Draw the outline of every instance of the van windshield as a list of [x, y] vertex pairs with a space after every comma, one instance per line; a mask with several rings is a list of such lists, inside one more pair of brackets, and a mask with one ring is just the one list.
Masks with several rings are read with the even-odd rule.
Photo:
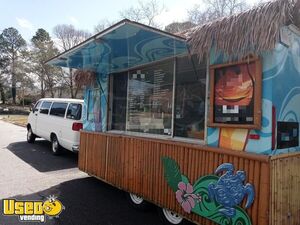
[[74, 103], [70, 103], [67, 111], [67, 115], [66, 117], [70, 119], [76, 120], [80, 120], [81, 119], [82, 105], [80, 104]]
[[35, 105], [32, 110], [34, 112], [39, 110], [41, 103], [41, 101], [38, 101]]

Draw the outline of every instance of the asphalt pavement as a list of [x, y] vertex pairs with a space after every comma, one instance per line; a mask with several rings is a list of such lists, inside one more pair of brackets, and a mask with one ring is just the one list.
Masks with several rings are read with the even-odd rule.
[[65, 151], [61, 156], [54, 156], [51, 152], [50, 143], [39, 138], [33, 145], [26, 142], [26, 129], [0, 120], [0, 198], [1, 202], [0, 207], [0, 225], [28, 224], [33, 225], [42, 223], [26, 222], [20, 222], [17, 216], [4, 216], [2, 200], [8, 198], [13, 198], [17, 200], [46, 200], [50, 195], [54, 195], [61, 201], [65, 208], [58, 218], [48, 219], [42, 224], [83, 225], [162, 225], [159, 219], [154, 206], [150, 208], [147, 212], [138, 211], [130, 206], [126, 199], [124, 192], [118, 189], [96, 179], [78, 170], [77, 165], [78, 156], [71, 152]]

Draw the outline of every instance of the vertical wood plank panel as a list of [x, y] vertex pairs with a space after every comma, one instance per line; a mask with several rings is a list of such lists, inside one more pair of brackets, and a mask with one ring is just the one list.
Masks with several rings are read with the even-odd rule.
[[271, 196], [270, 202], [271, 206], [270, 217], [270, 225], [279, 225], [283, 224], [294, 225], [300, 225], [300, 197], [299, 193], [300, 189], [300, 153], [295, 153], [293, 154], [287, 154], [271, 157]]
[[[247, 181], [255, 186], [256, 196], [254, 203], [247, 211], [254, 225], [261, 224], [268, 224], [269, 216], [269, 212], [270, 172], [269, 158], [265, 156], [258, 156], [232, 151], [185, 143], [142, 138], [103, 133], [94, 133], [82, 131], [81, 134], [79, 158], [79, 168], [82, 170], [124, 190], [138, 194], [142, 196], [146, 199], [161, 206], [166, 207], [202, 225], [212, 225], [214, 223], [195, 214], [186, 214], [176, 200], [175, 194], [167, 184], [164, 178], [161, 157], [166, 156], [170, 157], [178, 163], [183, 174], [189, 178], [191, 183], [194, 183], [199, 177], [214, 173], [215, 169], [221, 164], [226, 162], [233, 163], [236, 170], [242, 170], [246, 171]], [[294, 174], [289, 185], [293, 185], [299, 188], [299, 174]], [[293, 202], [286, 208], [292, 208], [300, 202]], [[300, 164], [300, 160], [297, 160], [291, 164]], [[298, 168], [291, 167], [291, 171]], [[282, 208], [279, 207], [271, 211], [277, 210]], [[272, 197], [271, 202], [275, 200]], [[272, 169], [272, 177], [274, 172]]]
[[82, 138], [80, 138], [80, 153], [78, 157], [78, 165], [79, 169], [86, 172], [85, 164], [86, 158], [85, 160], [86, 154], [86, 140], [85, 136]]

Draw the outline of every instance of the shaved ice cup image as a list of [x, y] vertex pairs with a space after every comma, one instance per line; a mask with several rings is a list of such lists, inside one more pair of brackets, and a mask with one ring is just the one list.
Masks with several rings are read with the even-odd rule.
[[[220, 107], [227, 109], [227, 107], [237, 107], [238, 110], [234, 113], [239, 114], [239, 109], [241, 106], [246, 107], [250, 106], [253, 102], [254, 92], [254, 85], [255, 81], [250, 71], [255, 71], [255, 63], [245, 64], [241, 64], [222, 68], [216, 71], [215, 96], [214, 100], [215, 102], [215, 106]], [[220, 131], [219, 147], [235, 150], [242, 151], [244, 150], [249, 132], [250, 131], [246, 129], [226, 128], [221, 128]]]
[[255, 64], [244, 64], [240, 65], [232, 66], [218, 70], [217, 75], [218, 79], [215, 86], [215, 105], [220, 106], [226, 105], [227, 106], [247, 106], [250, 104], [253, 97], [254, 89], [254, 80], [249, 71], [253, 71]]

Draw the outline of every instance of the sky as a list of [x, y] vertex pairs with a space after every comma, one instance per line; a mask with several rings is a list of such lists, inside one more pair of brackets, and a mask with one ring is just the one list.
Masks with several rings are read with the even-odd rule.
[[[37, 30], [39, 28], [43, 28], [49, 32], [52, 37], [52, 28], [59, 24], [71, 24], [78, 28], [86, 30], [92, 33], [94, 32], [94, 27], [102, 20], [114, 21], [116, 22], [120, 20], [120, 16], [119, 12], [137, 4], [139, 0], [0, 0], [0, 6], [1, 10], [0, 19], [0, 33], [4, 29], [10, 27], [16, 27], [26, 41], [30, 40]], [[192, 8], [196, 4], [201, 4], [201, 0], [156, 0], [165, 6], [166, 10], [158, 19], [161, 24], [165, 26], [173, 22], [183, 22], [187, 17], [187, 10]], [[248, 0], [248, 4], [252, 4], [258, 0]]]

